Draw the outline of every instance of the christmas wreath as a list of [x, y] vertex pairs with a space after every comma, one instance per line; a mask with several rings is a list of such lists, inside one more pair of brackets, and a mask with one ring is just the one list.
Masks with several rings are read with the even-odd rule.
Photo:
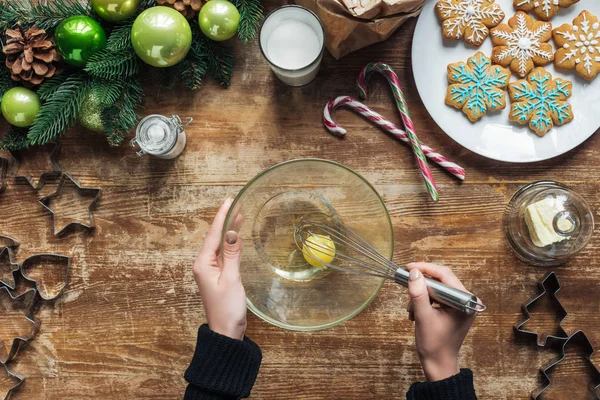
[[224, 42], [235, 35], [245, 42], [255, 38], [263, 14], [260, 0], [212, 0], [205, 2], [201, 0], [95, 0], [85, 3], [74, 0], [23, 0], [0, 2], [0, 33], [3, 45], [0, 64], [0, 90], [2, 114], [11, 125], [0, 140], [0, 150], [18, 150], [55, 141], [76, 123], [86, 128], [105, 133], [110, 145], [118, 146], [140, 119], [136, 111], [143, 99], [144, 89], [140, 79], [141, 69], [148, 69], [156, 76], [162, 87], [172, 88], [179, 78], [192, 90], [198, 89], [207, 74], [226, 87], [230, 84], [234, 60], [232, 49]]

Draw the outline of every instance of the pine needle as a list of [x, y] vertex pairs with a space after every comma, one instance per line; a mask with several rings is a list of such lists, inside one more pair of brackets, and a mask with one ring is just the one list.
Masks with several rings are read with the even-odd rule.
[[111, 51], [107, 49], [103, 49], [92, 56], [88, 61], [84, 70], [94, 77], [108, 80], [115, 79], [125, 79], [138, 74], [139, 70], [139, 59], [135, 53], [131, 50]]
[[264, 17], [262, 4], [261, 0], [233, 0], [234, 5], [236, 6], [240, 14], [240, 20], [238, 28], [238, 37], [246, 43], [256, 37], [260, 24]]
[[111, 106], [115, 104], [119, 99], [124, 89], [125, 85], [124, 80], [113, 80], [109, 81], [101, 79], [94, 79], [91, 85], [90, 92], [94, 99], [96, 101], [104, 106]]
[[25, 26], [36, 25], [39, 29], [52, 30], [66, 18], [75, 15], [91, 15], [91, 8], [89, 2], [82, 3], [77, 0], [64, 0], [48, 1], [47, 4], [40, 4], [35, 0], [5, 0], [5, 5], [0, 12], [0, 29], [3, 31], [16, 25], [18, 22]]
[[132, 49], [131, 38], [131, 30], [133, 23], [132, 19], [122, 25], [120, 25], [114, 28], [111, 33], [107, 40], [106, 49], [112, 51], [120, 51], [130, 49]]
[[138, 78], [133, 78], [126, 81], [123, 90], [119, 99], [113, 106], [107, 108], [103, 113], [102, 118], [108, 141], [111, 146], [117, 146], [121, 144], [125, 137], [129, 135], [132, 128], [136, 127], [139, 117], [135, 110], [141, 105], [143, 98], [143, 88]]
[[192, 28], [193, 38], [193, 44], [190, 53], [198, 63], [203, 62], [206, 64], [206, 70], [208, 74], [218, 81], [225, 87], [229, 87], [233, 73], [234, 57], [232, 49], [224, 44], [210, 40], [201, 32], [197, 24], [193, 24]]
[[20, 128], [10, 125], [8, 130], [0, 140], [0, 151], [16, 151], [26, 149], [29, 145], [29, 141], [27, 135], [27, 128]]
[[54, 140], [61, 135], [75, 123], [83, 102], [88, 94], [91, 82], [88, 76], [82, 72], [75, 72], [68, 77], [65, 82], [53, 91], [42, 105], [36, 121], [29, 131], [28, 138], [32, 145], [41, 145]]
[[44, 101], [53, 96], [54, 94], [60, 87], [69, 77], [68, 73], [62, 73], [64, 74], [57, 75], [49, 79], [45, 80], [39, 88], [37, 93], [41, 100]]

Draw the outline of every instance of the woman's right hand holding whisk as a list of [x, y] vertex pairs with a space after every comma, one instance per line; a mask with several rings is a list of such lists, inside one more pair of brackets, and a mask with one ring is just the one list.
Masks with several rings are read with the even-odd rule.
[[409, 292], [411, 299], [408, 308], [410, 319], [415, 322], [415, 336], [417, 351], [427, 380], [431, 382], [446, 379], [459, 373], [458, 357], [461, 346], [477, 314], [468, 315], [446, 306], [434, 307], [431, 303], [424, 275], [434, 278], [449, 286], [462, 290], [467, 291], [461, 282], [448, 267], [425, 263], [413, 263], [406, 266], [410, 270], [409, 281]]

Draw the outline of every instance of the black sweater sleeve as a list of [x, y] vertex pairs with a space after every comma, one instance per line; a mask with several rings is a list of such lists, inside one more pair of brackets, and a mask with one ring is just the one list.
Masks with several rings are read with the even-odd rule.
[[468, 369], [461, 369], [460, 373], [443, 380], [434, 382], [418, 382], [413, 384], [410, 388], [406, 396], [408, 400], [477, 400], [474, 388], [472, 371]]
[[184, 377], [189, 384], [184, 395], [184, 400], [235, 400], [249, 396], [257, 375], [262, 359], [261, 349], [247, 337], [242, 341], [229, 338], [214, 332], [205, 324], [199, 328], [195, 352], [191, 363], [185, 373]]

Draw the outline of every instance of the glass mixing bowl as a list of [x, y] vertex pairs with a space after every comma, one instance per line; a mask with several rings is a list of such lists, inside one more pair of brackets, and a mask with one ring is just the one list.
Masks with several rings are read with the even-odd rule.
[[364, 309], [377, 294], [383, 283], [383, 278], [345, 273], [330, 269], [311, 266], [304, 258], [294, 241], [294, 230], [301, 218], [309, 213], [322, 212], [338, 219], [368, 241], [381, 253], [390, 259], [393, 255], [393, 232], [389, 215], [382, 199], [371, 185], [360, 175], [339, 163], [318, 159], [299, 159], [278, 164], [262, 172], [248, 183], [236, 197], [227, 216], [223, 233], [232, 230], [237, 231], [244, 241], [240, 270], [250, 310], [265, 321], [286, 329], [307, 331], [333, 327], [355, 316]]

